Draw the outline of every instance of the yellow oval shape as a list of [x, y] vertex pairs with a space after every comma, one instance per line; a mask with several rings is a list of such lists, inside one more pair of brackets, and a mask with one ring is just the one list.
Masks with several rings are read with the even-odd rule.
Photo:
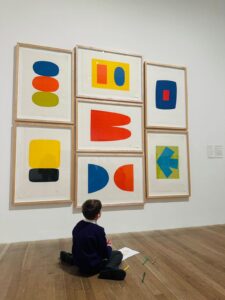
[[39, 106], [48, 107], [52, 107], [57, 106], [59, 102], [59, 98], [56, 94], [48, 92], [37, 92], [33, 94], [32, 99], [33, 103]]

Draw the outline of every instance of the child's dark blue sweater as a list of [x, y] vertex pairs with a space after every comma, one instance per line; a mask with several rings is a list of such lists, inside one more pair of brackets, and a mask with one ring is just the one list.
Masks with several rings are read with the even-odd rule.
[[108, 259], [111, 255], [112, 249], [110, 246], [107, 246], [107, 242], [105, 234], [104, 228], [96, 224], [82, 220], [75, 226], [72, 233], [73, 237], [73, 242], [72, 251], [74, 262], [79, 268], [81, 272], [87, 273], [91, 273], [91, 272], [99, 269], [100, 271], [104, 259]]

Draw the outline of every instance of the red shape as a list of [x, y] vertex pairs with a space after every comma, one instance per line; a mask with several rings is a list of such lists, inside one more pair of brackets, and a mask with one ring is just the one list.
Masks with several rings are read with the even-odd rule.
[[38, 76], [33, 79], [32, 84], [35, 89], [46, 92], [53, 92], [57, 90], [58, 90], [59, 86], [59, 81], [54, 78], [47, 76]]
[[90, 137], [91, 141], [110, 141], [121, 140], [129, 138], [131, 134], [130, 130], [123, 128], [116, 127], [119, 126], [125, 125], [130, 123], [130, 117], [127, 116], [122, 114], [111, 112], [96, 110], [91, 110]]
[[170, 99], [170, 90], [163, 90], [163, 95], [162, 100], [165, 101], [169, 101]]
[[134, 191], [134, 183], [133, 168], [133, 164], [127, 164], [129, 165], [124, 165], [118, 168], [115, 173], [114, 176], [114, 181], [117, 187], [123, 190], [128, 191]]
[[107, 84], [107, 65], [99, 64], [97, 64], [97, 83], [100, 84]]

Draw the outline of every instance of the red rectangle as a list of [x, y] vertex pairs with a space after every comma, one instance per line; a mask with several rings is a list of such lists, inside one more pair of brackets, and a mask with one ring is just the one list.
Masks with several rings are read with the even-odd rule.
[[97, 64], [97, 83], [100, 84], [107, 84], [107, 65], [99, 64]]
[[163, 101], [169, 101], [170, 97], [170, 90], [163, 90], [163, 98], [162, 96]]

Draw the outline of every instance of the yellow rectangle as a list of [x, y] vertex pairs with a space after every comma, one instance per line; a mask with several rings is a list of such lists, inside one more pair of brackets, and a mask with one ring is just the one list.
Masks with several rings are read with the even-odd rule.
[[[128, 63], [124, 63], [120, 62], [103, 60], [97, 59], [92, 59], [92, 87], [97, 88], [120, 90], [128, 91], [130, 88], [130, 66]], [[98, 83], [97, 79], [98, 77], [97, 70], [97, 66], [98, 64], [105, 65], [107, 68], [107, 83]], [[123, 74], [124, 72], [124, 81], [120, 80], [120, 84], [117, 84], [115, 76], [116, 76], [118, 70], [122, 71]], [[122, 81], [123, 84], [121, 84]]]
[[31, 168], [59, 168], [60, 164], [60, 142], [56, 140], [32, 140], [31, 142], [30, 140], [29, 151], [29, 164]]

